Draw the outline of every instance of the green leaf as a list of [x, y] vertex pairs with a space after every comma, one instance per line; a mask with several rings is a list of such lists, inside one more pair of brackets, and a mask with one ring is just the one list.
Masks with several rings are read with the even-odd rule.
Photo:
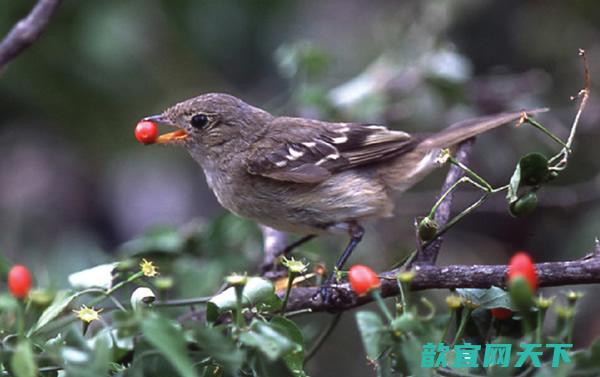
[[398, 344], [405, 364], [405, 367], [411, 376], [418, 377], [428, 377], [433, 375], [433, 369], [421, 367], [421, 361], [423, 346], [423, 342], [419, 339], [413, 336]]
[[33, 377], [37, 376], [37, 368], [31, 344], [27, 339], [24, 339], [19, 341], [13, 353], [11, 360], [11, 365], [13, 373], [17, 377]]
[[419, 319], [411, 312], [406, 312], [401, 315], [394, 318], [391, 323], [391, 326], [394, 331], [398, 331], [402, 333], [413, 332], [419, 329], [421, 324]]
[[491, 288], [485, 289], [461, 288], [456, 290], [459, 295], [476, 304], [481, 308], [485, 309], [500, 308], [507, 308], [505, 309], [515, 310], [512, 304], [508, 293], [499, 287], [493, 286]]
[[274, 369], [274, 365], [263, 353], [257, 352], [250, 358], [249, 363], [251, 367], [253, 373], [251, 375], [254, 377], [279, 377], [280, 375]]
[[[242, 305], [245, 307], [249, 307], [260, 306], [264, 309], [275, 310], [281, 307], [281, 301], [275, 293], [273, 285], [270, 281], [257, 277], [250, 277], [242, 292]], [[209, 302], [217, 306], [221, 311], [235, 309], [236, 307], [236, 297], [235, 290], [232, 286], [220, 294], [212, 298]]]
[[548, 161], [546, 157], [539, 153], [531, 153], [521, 158], [515, 169], [510, 181], [506, 197], [508, 201], [510, 211], [513, 216], [518, 216], [528, 214], [533, 211], [537, 205], [537, 195], [533, 192], [529, 192], [523, 195], [519, 196], [518, 191], [520, 187], [524, 185], [531, 186], [537, 186], [551, 179], [551, 172], [548, 167]]
[[18, 303], [17, 299], [13, 296], [7, 293], [1, 293], [0, 296], [0, 312], [9, 312], [16, 311], [18, 304]]
[[187, 348], [183, 333], [180, 328], [176, 327], [168, 320], [157, 315], [153, 315], [142, 321], [142, 329], [146, 340], [162, 353], [169, 362], [174, 366], [181, 376], [186, 377], [195, 377], [197, 376], [192, 363], [187, 354]]
[[521, 185], [535, 186], [545, 182], [548, 178], [550, 172], [548, 168], [548, 159], [543, 155], [539, 153], [530, 153], [520, 159], [519, 163], [521, 174]]
[[590, 375], [600, 375], [600, 339], [596, 339], [589, 347], [588, 349], [577, 351], [572, 354], [572, 360], [578, 372], [586, 372]]
[[295, 350], [294, 343], [291, 341], [268, 324], [261, 321], [255, 320], [252, 324], [250, 330], [241, 334], [240, 339], [241, 343], [249, 347], [257, 349], [271, 361], [274, 361], [290, 351]]
[[217, 320], [220, 313], [219, 308], [217, 305], [209, 301], [206, 305], [206, 318], [207, 322], [212, 323], [216, 321]]
[[303, 369], [305, 353], [304, 352], [304, 342], [302, 332], [294, 322], [282, 316], [274, 316], [271, 321], [271, 326], [279, 332], [285, 334], [287, 338], [294, 343], [294, 347], [288, 352], [283, 355], [283, 359], [293, 376], [298, 377], [306, 377], [306, 374]]
[[112, 355], [113, 341], [108, 331], [103, 331], [94, 337], [92, 341], [87, 342], [88, 347], [79, 348], [69, 347], [63, 347], [61, 355], [64, 356], [66, 367], [66, 375], [71, 376], [85, 377], [106, 376], [109, 372], [113, 354]]
[[380, 317], [376, 313], [368, 311], [361, 311], [356, 313], [356, 318], [358, 327], [367, 356], [374, 361], [379, 357], [383, 349], [382, 344], [382, 335], [386, 329]]
[[45, 309], [39, 318], [37, 322], [29, 331], [28, 336], [36, 332], [46, 325], [51, 321], [60, 315], [68, 306], [73, 300], [79, 297], [80, 293], [71, 293], [71, 291], [62, 290], [58, 292], [55, 297], [51, 305]]
[[196, 340], [206, 353], [222, 366], [221, 367], [231, 374], [236, 374], [243, 364], [246, 356], [244, 352], [238, 348], [231, 338], [229, 338], [223, 334], [222, 329], [215, 327], [207, 327], [195, 330], [194, 335]]
[[521, 178], [521, 166], [519, 162], [516, 167], [510, 180], [506, 198], [507, 198], [509, 204], [511, 204], [518, 200], [518, 190], [520, 186]]

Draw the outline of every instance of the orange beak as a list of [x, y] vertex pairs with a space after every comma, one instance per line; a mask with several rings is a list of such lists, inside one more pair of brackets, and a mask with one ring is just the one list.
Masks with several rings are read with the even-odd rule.
[[[161, 135], [156, 139], [155, 144], [171, 144], [175, 142], [182, 141], [186, 139], [188, 135], [183, 129], [178, 129], [172, 132], [166, 133]], [[172, 127], [177, 127], [176, 125], [167, 120], [161, 115], [155, 115], [153, 116], [145, 117], [143, 120], [157, 123], [159, 125], [166, 125]]]
[[178, 131], [171, 132], [164, 134], [160, 135], [156, 140], [156, 144], [166, 144], [171, 143], [175, 141], [179, 141], [184, 140], [187, 138], [187, 133], [183, 130], [176, 130]]

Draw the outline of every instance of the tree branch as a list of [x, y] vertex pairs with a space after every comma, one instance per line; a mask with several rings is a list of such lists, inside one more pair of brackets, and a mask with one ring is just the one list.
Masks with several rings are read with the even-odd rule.
[[15, 24], [15, 25], [0, 43], [0, 73], [8, 63], [8, 62], [16, 57], [35, 42], [46, 28], [51, 18], [60, 4], [61, 0], [39, 0], [35, 6], [27, 16]]
[[[412, 269], [416, 274], [411, 284], [411, 290], [463, 288], [488, 288], [492, 286], [505, 287], [505, 278], [507, 270], [507, 265], [451, 265], [447, 266], [417, 265]], [[560, 262], [552, 262], [536, 264], [540, 287], [600, 283], [600, 253], [597, 246], [595, 252], [580, 260]], [[309, 310], [316, 312], [328, 311], [333, 312], [345, 311], [372, 301], [372, 296], [357, 297], [350, 288], [348, 283], [337, 285], [330, 302], [327, 306], [318, 294], [320, 287], [297, 287], [292, 290], [287, 307], [287, 311]], [[382, 279], [381, 291], [383, 298], [398, 295], [399, 291], [396, 275], [401, 269], [396, 269], [379, 275]]]

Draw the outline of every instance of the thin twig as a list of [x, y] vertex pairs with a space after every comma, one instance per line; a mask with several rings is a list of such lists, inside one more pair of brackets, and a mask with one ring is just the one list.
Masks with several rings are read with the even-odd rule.
[[[418, 252], [413, 260], [410, 265], [435, 264], [443, 241], [443, 237], [437, 237], [435, 240], [426, 245]], [[444, 200], [439, 205], [435, 214], [434, 219], [438, 225], [439, 229], [444, 228], [450, 217], [453, 198], [454, 194], [451, 192], [445, 196]], [[451, 165], [442, 188], [440, 192], [440, 196], [446, 194], [450, 188], [463, 177], [464, 172], [459, 166]], [[468, 166], [468, 159], [475, 139], [469, 139], [459, 145], [455, 156], [456, 160]]]
[[331, 334], [339, 322], [343, 313], [339, 312], [333, 317], [325, 330], [326, 331], [321, 332], [319, 336], [315, 342], [312, 347], [307, 353], [304, 361], [305, 365], [316, 353], [324, 343], [325, 341]]
[[41, 35], [46, 28], [50, 20], [61, 2], [61, 0], [39, 0], [35, 6], [27, 16], [16, 23], [0, 44], [0, 73], [7, 64], [35, 42]]

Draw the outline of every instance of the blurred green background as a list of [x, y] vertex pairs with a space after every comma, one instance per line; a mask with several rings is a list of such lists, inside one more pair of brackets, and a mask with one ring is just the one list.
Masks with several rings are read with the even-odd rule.
[[[255, 271], [261, 259], [259, 233], [254, 224], [225, 215], [204, 183], [202, 172], [183, 150], [140, 146], [132, 136], [136, 121], [185, 98], [212, 91], [228, 92], [275, 113], [333, 120], [380, 122], [394, 128], [415, 132], [439, 130], [451, 122], [472, 116], [523, 107], [549, 106], [554, 110], [539, 119], [559, 136], [565, 138], [576, 107], [568, 98], [582, 89], [583, 75], [576, 48], [587, 49], [593, 81], [600, 76], [600, 4], [595, 1], [364, 1], [356, 0], [308, 1], [110, 0], [90, 2], [66, 0], [41, 39], [0, 74], [0, 251], [11, 261], [31, 265], [39, 286], [63, 287], [69, 273], [113, 259], [133, 244], [120, 245], [149, 231], [148, 239], [163, 243], [155, 248], [179, 252], [190, 247], [180, 234], [192, 232], [200, 241], [174, 267], [177, 298], [211, 293], [225, 273]], [[600, 226], [600, 164], [596, 143], [600, 141], [600, 105], [594, 90], [583, 118], [568, 171], [540, 192], [541, 207], [529, 218], [511, 218], [501, 194], [447, 235], [439, 263], [505, 263], [515, 250], [528, 250], [539, 262], [578, 258], [590, 251]], [[385, 269], [414, 248], [413, 218], [428, 213], [445, 173], [441, 170], [397, 201], [397, 217], [367, 224], [368, 233], [352, 259]], [[520, 156], [535, 150], [551, 156], [559, 147], [531, 127], [507, 127], [478, 139], [472, 161], [473, 168], [496, 185], [506, 184]], [[308, 369], [310, 376], [372, 375], [363, 353], [352, 314], [348, 315]], [[585, 346], [600, 332], [599, 304], [592, 287], [586, 287], [575, 342]], [[302, 253], [312, 261], [333, 262], [344, 241], [343, 237], [327, 237], [304, 246]], [[0, 34], [4, 35], [34, 5], [32, 1], [4, 1], [0, 9]], [[467, 206], [477, 195], [467, 188], [456, 198], [456, 206]], [[315, 335], [325, 314], [305, 319], [307, 331]]]

